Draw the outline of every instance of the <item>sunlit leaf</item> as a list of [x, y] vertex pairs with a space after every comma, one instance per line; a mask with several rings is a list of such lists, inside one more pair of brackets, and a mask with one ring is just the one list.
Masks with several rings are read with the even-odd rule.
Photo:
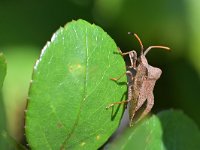
[[[118, 84], [110, 80], [111, 77], [116, 77], [122, 75], [125, 71], [125, 65], [122, 57], [117, 53], [118, 51], [115, 43], [101, 28], [93, 24], [92, 25], [82, 20], [69, 22], [64, 28], [60, 28], [53, 36], [50, 43], [49, 41], [42, 51], [41, 55], [35, 66], [31, 85], [29, 93], [28, 105], [26, 117], [26, 133], [30, 147], [33, 149], [71, 149], [96, 149], [106, 142], [111, 135], [117, 128], [121, 118], [123, 107], [117, 106], [112, 109], [106, 109], [106, 106], [115, 101], [125, 100], [124, 95], [126, 91], [126, 84]], [[126, 83], [126, 78], [125, 76], [119, 81], [122, 83]]]

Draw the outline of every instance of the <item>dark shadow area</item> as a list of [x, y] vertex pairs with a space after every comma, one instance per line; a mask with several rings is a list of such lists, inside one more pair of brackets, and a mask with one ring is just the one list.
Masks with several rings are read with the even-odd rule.
[[126, 82], [119, 82], [111, 79], [112, 81], [116, 83], [116, 84], [120, 86], [124, 85], [128, 85], [127, 84]]
[[[115, 118], [122, 104], [123, 106], [123, 112], [125, 109], [127, 104], [125, 103], [121, 104], [117, 104], [113, 106], [111, 106], [113, 107], [109, 109], [112, 109], [111, 117], [111, 121], [113, 121]], [[126, 100], [127, 96], [126, 97], [127, 93], [126, 95], [127, 92], [125, 92], [122, 96], [119, 102]], [[118, 106], [117, 107], [117, 108], [114, 107]]]
[[200, 126], [199, 108], [200, 104], [200, 91], [199, 93], [200, 87], [200, 78], [198, 73], [194, 68], [186, 59], [182, 58], [175, 60], [170, 64], [167, 65], [167, 67], [163, 66], [159, 67], [163, 69], [163, 73], [161, 77], [156, 85], [154, 92], [155, 100], [155, 104], [153, 108], [154, 112], [157, 112], [164, 109], [175, 108], [181, 109], [182, 110], [192, 118], [193, 118], [196, 123]]
[[123, 57], [120, 53], [121, 52], [115, 52], [114, 50], [113, 54], [121, 55]]

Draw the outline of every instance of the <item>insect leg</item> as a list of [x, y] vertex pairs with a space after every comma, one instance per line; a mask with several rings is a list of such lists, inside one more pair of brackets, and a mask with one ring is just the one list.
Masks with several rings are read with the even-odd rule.
[[127, 103], [131, 100], [127, 100], [123, 101], [117, 102], [111, 104], [106, 107], [106, 109], [110, 109], [108, 108], [115, 106], [113, 105], [120, 104]]
[[123, 53], [119, 47], [118, 46], [118, 50], [121, 56], [129, 55], [129, 53], [137, 53], [133, 50], [128, 52]]
[[129, 86], [128, 89], [128, 100], [117, 102], [112, 103], [105, 108], [108, 109], [111, 107], [112, 107], [117, 104], [127, 103], [131, 101], [132, 99], [132, 95], [131, 86]]
[[127, 52], [123, 53], [120, 49], [119, 47], [118, 50], [121, 55], [122, 56], [129, 55], [130, 63], [131, 61], [131, 66], [128, 67], [131, 67], [136, 68], [137, 54], [135, 50], [134, 50]]
[[[131, 83], [130, 85], [128, 81], [128, 100], [117, 102], [112, 103], [105, 108], [107, 109], [114, 106], [114, 105], [118, 104], [127, 103], [131, 101], [132, 100], [132, 96], [131, 93], [132, 95], [131, 86], [130, 87]], [[131, 72], [129, 71], [128, 70], [125, 74], [131, 78], [133, 78], [133, 76]], [[115, 81], [119, 79], [120, 78], [116, 79]], [[131, 80], [130, 82], [132, 82]], [[123, 73], [123, 75], [124, 75], [124, 74]], [[114, 79], [115, 79], [115, 78], [114, 77]]]
[[[119, 50], [121, 55], [123, 56], [129, 54], [129, 57], [131, 62], [131, 66], [128, 66], [128, 68], [134, 68], [135, 69], [136, 68], [137, 54], [133, 49], [133, 51], [125, 52], [127, 53], [122, 53], [120, 49], [117, 50]], [[121, 78], [126, 74], [127, 76], [129, 73], [129, 71], [128, 71], [124, 73], [120, 76], [116, 78], [111, 78], [111, 80], [116, 81], [117, 81]], [[133, 76], [131, 73], [131, 78]]]
[[134, 50], [132, 51], [130, 51], [129, 54], [130, 61], [131, 63], [131, 68], [132, 66], [135, 70], [136, 67], [137, 55], [137, 54]]
[[126, 73], [127, 72], [124, 73], [118, 77], [116, 78], [110, 78], [111, 80], [116, 81], [117, 81], [123, 77]]

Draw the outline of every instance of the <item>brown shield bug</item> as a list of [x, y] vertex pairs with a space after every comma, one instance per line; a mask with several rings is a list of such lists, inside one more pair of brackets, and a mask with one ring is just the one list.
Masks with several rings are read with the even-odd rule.
[[[149, 47], [144, 51], [143, 45], [140, 39], [137, 35], [138, 34], [134, 34], [134, 35], [139, 42], [141, 47], [141, 52], [139, 57], [137, 57], [137, 53], [134, 50], [123, 54], [119, 48], [120, 54], [123, 56], [128, 54], [130, 59], [131, 65], [127, 67], [127, 72], [125, 73], [121, 76], [117, 78], [112, 78], [112, 80], [117, 81], [124, 75], [126, 74], [128, 79], [128, 84], [127, 82], [128, 88], [128, 99], [124, 101], [112, 103], [106, 108], [110, 108], [116, 104], [127, 103], [129, 103], [129, 110], [130, 126], [132, 126], [134, 122], [134, 117], [136, 112], [141, 108], [143, 104], [147, 101], [145, 109], [144, 109], [140, 115], [137, 120], [138, 121], [147, 115], [151, 110], [154, 104], [154, 99], [153, 90], [156, 82], [160, 77], [162, 73], [161, 69], [152, 66], [148, 64], [148, 62], [145, 56], [152, 48], [159, 48], [167, 50], [171, 50], [170, 49], [169, 47], [161, 46], [151, 46]], [[131, 34], [133, 33], [128, 33]]]

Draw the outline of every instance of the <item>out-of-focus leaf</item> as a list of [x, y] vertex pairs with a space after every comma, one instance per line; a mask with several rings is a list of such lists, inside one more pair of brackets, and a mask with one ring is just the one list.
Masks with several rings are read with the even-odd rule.
[[162, 127], [158, 117], [154, 115], [153, 116], [144, 120], [138, 124], [126, 130], [124, 134], [115, 141], [109, 146], [109, 149], [125, 150], [129, 150], [133, 149], [138, 150], [165, 150], [164, 145], [162, 141]]
[[[165, 79], [170, 78], [170, 82], [166, 80], [165, 83], [160, 83], [161, 87], [163, 84], [166, 85], [163, 90], [158, 91], [158, 92], [162, 91], [161, 94], [168, 99], [170, 101], [162, 100], [167, 102], [165, 103], [169, 103], [175, 107], [177, 107], [181, 109], [182, 110], [194, 120], [196, 124], [200, 127], [199, 107], [200, 101], [199, 102], [200, 94], [199, 90], [200, 84], [200, 77], [198, 73], [193, 66], [193, 65], [184, 59], [180, 59], [169, 64], [168, 69], [164, 72], [167, 74], [163, 74]], [[168, 74], [168, 76], [164, 75]], [[161, 103], [160, 100], [159, 103]], [[167, 91], [169, 92], [164, 92]]]
[[5, 58], [1, 52], [0, 54], [0, 90], [2, 87], [3, 83], [6, 73], [6, 63]]
[[[118, 16], [120, 12], [123, 7], [123, 2], [125, 1], [121, 0], [110, 1], [104, 0], [97, 0], [94, 2], [94, 6], [93, 11], [95, 20], [97, 20], [103, 24], [106, 25], [110, 25], [108, 26], [112, 25], [112, 21], [114, 21]], [[107, 15], [108, 14], [110, 15]]]
[[184, 114], [182, 111], [168, 110], [169, 111], [164, 111], [159, 113], [158, 116], [162, 125], [163, 135], [163, 141], [165, 146], [167, 150], [199, 150], [200, 148], [200, 131], [194, 121]]
[[5, 146], [4, 148], [0, 147], [0, 148], [4, 150], [4, 149], [7, 150], [26, 150], [25, 146], [24, 146], [19, 143], [13, 138], [5, 131], [3, 131], [2, 134], [3, 141]]
[[6, 123], [6, 119], [4, 105], [2, 98], [1, 92], [2, 86], [6, 73], [7, 67], [5, 58], [1, 52], [0, 54], [0, 149], [5, 150], [25, 150], [25, 148], [15, 140], [11, 137], [8, 134]]
[[[118, 126], [122, 115], [122, 106], [117, 106], [112, 109], [106, 110], [106, 106], [113, 102], [123, 100], [126, 89], [126, 85], [117, 84], [109, 79], [118, 76], [125, 72], [125, 65], [123, 59], [118, 53], [116, 44], [101, 28], [93, 24], [92, 25], [82, 20], [69, 22], [64, 28], [60, 28], [53, 36], [50, 43], [49, 41], [42, 51], [41, 55], [34, 68], [31, 87], [30, 86], [28, 105], [26, 117], [26, 133], [30, 147], [34, 149], [96, 149], [102, 145], [108, 139]], [[126, 82], [126, 77], [125, 76], [119, 81]]]
[[200, 14], [200, 1], [190, 0], [191, 1], [187, 1], [187, 5], [188, 15], [188, 22], [190, 26], [190, 37], [188, 43], [190, 49], [189, 52], [189, 57], [191, 61], [196, 68], [199, 74], [199, 78], [200, 76], [200, 50], [199, 52], [200, 44], [199, 42], [200, 38], [199, 30], [200, 22], [200, 18], [198, 17]]
[[4, 47], [2, 48], [7, 62], [7, 73], [2, 90], [3, 90], [3, 97], [7, 119], [8, 125], [7, 123], [8, 129], [8, 131], [11, 137], [13, 137], [15, 140], [20, 141], [24, 135], [23, 128], [24, 130], [24, 110], [26, 106], [26, 99], [27, 101], [29, 87], [32, 73], [34, 64], [37, 59], [39, 54], [38, 47], [29, 45], [9, 45], [11, 46]]
[[157, 116], [153, 115], [153, 116], [142, 121], [142, 122], [131, 128], [126, 131], [125, 134], [120, 137], [115, 141], [109, 145], [110, 149], [127, 150], [131, 149], [142, 150], [165, 150], [163, 149], [170, 150], [199, 150], [200, 148], [200, 132], [196, 124], [188, 117], [183, 113], [180, 111], [171, 110], [167, 110], [167, 111], [160, 112]]
[[7, 144], [3, 136], [3, 133], [6, 132], [6, 120], [5, 113], [4, 104], [3, 104], [1, 92], [3, 83], [6, 73], [6, 62], [5, 58], [1, 52], [0, 55], [0, 149], [5, 149], [9, 148], [7, 146]]

